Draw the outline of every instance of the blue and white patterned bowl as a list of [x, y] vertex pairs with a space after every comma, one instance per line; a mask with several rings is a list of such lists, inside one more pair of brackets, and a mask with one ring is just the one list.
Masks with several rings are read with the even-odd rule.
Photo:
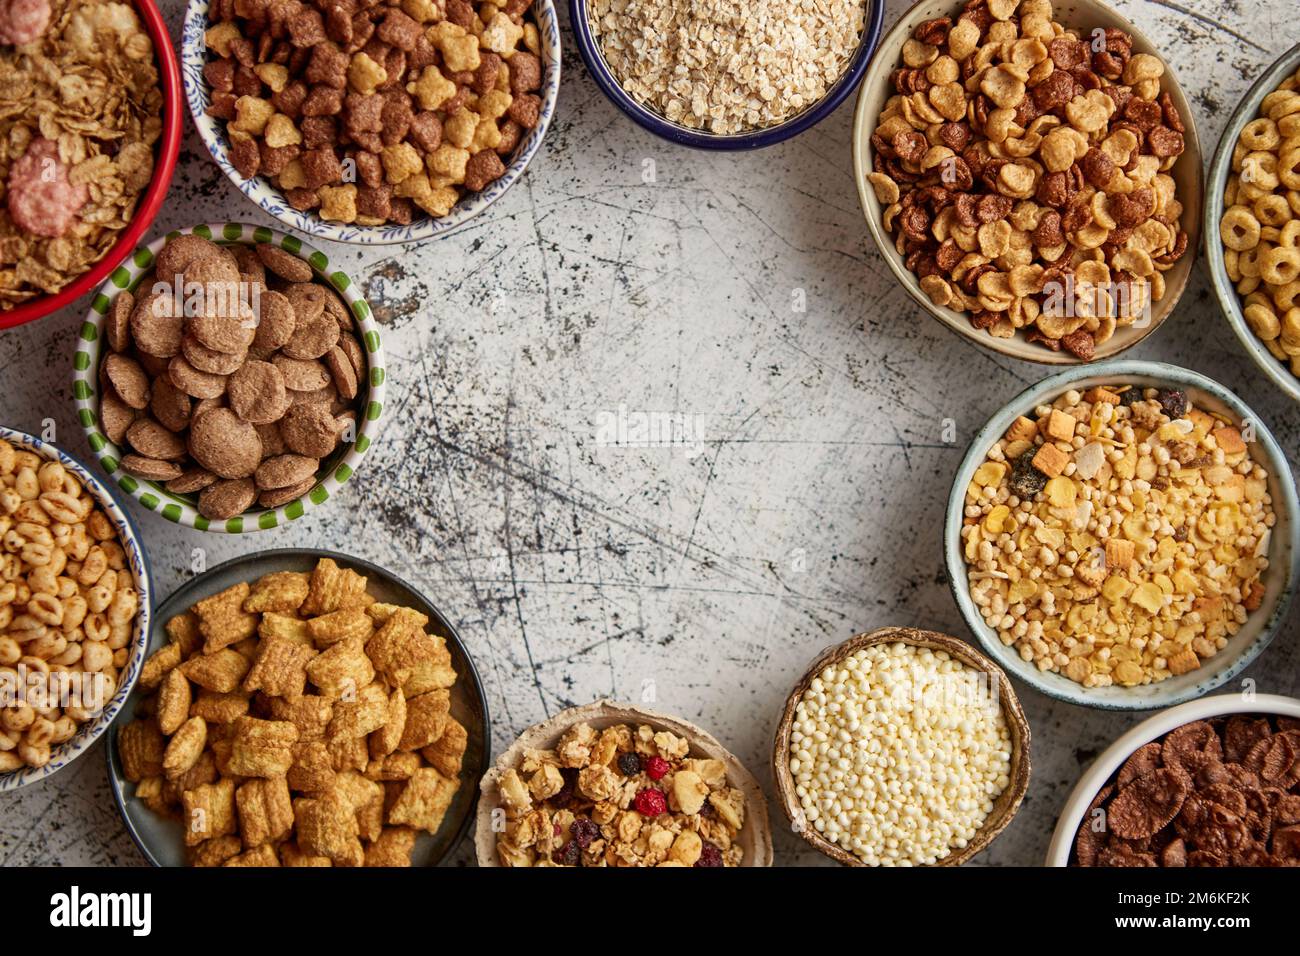
[[436, 218], [426, 216], [407, 225], [363, 226], [325, 221], [314, 212], [296, 211], [265, 176], [244, 179], [232, 165], [223, 121], [207, 114], [212, 99], [202, 71], [208, 57], [203, 35], [208, 25], [209, 0], [191, 0], [185, 12], [180, 55], [183, 85], [194, 124], [210, 154], [229, 179], [247, 197], [285, 225], [307, 234], [346, 243], [373, 245], [405, 243], [448, 235], [463, 227], [502, 196], [518, 180], [539, 149], [555, 110], [560, 85], [561, 45], [559, 26], [553, 0], [534, 0], [532, 8], [540, 34], [543, 77], [541, 90], [542, 108], [537, 125], [522, 138], [503, 175], [481, 192], [464, 196], [446, 217]]
[[[957, 471], [948, 502], [944, 528], [944, 556], [949, 585], [965, 621], [989, 655], [1010, 674], [1052, 698], [1106, 710], [1140, 710], [1167, 707], [1202, 696], [1236, 676], [1263, 651], [1282, 623], [1296, 587], [1300, 546], [1300, 505], [1286, 455], [1257, 415], [1228, 388], [1196, 372], [1164, 363], [1118, 360], [1078, 367], [1052, 376], [1027, 389], [1002, 408], [974, 438]], [[1191, 672], [1152, 684], [1124, 687], [1086, 688], [1061, 674], [1039, 670], [1035, 663], [1023, 661], [1015, 648], [1004, 646], [996, 633], [984, 621], [970, 593], [961, 537], [966, 490], [989, 448], [1004, 434], [1015, 418], [1051, 401], [1072, 388], [1083, 392], [1092, 386], [1125, 383], [1150, 387], [1175, 387], [1186, 391], [1196, 406], [1252, 424], [1255, 434], [1251, 456], [1269, 472], [1268, 487], [1277, 521], [1271, 535], [1263, 601], [1224, 649]]]
[[121, 506], [107, 486], [99, 481], [84, 465], [55, 446], [25, 433], [0, 426], [0, 438], [50, 461], [58, 462], [78, 479], [112, 523], [124, 552], [139, 599], [139, 607], [128, 649], [127, 665], [119, 671], [118, 685], [112, 698], [98, 716], [80, 725], [72, 738], [52, 751], [51, 760], [42, 768], [28, 767], [0, 775], [0, 792], [12, 791], [42, 780], [68, 765], [92, 746], [122, 708], [135, 685], [144, 661], [149, 638], [153, 599], [149, 562], [140, 536], [126, 509]]
[[[200, 530], [236, 534], [271, 529], [300, 518], [311, 508], [322, 506], [353, 476], [378, 434], [385, 399], [386, 371], [378, 324], [352, 278], [336, 267], [324, 253], [294, 237], [267, 227], [241, 223], [207, 223], [172, 232], [137, 250], [108, 277], [92, 300], [87, 317], [79, 331], [73, 361], [73, 393], [79, 421], [100, 464], [122, 490], [168, 520]], [[127, 473], [120, 464], [124, 451], [101, 431], [99, 423], [99, 368], [105, 353], [105, 318], [118, 291], [132, 291], [152, 268], [155, 256], [166, 243], [180, 234], [194, 234], [221, 244], [271, 243], [310, 264], [318, 281], [326, 283], [343, 298], [352, 314], [367, 363], [367, 376], [359, 382], [357, 435], [350, 445], [335, 451], [323, 464], [313, 488], [295, 500], [272, 509], [254, 509], [221, 522], [202, 517], [197, 508], [198, 494], [178, 494], [167, 490], [162, 483], [139, 479]]]

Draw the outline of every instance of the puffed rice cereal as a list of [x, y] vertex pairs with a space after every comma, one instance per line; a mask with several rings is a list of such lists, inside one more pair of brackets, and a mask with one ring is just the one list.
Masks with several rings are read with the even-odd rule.
[[1066, 393], [1017, 420], [987, 454], [966, 491], [962, 537], [972, 599], [1004, 645], [1016, 647], [1022, 659], [1088, 687], [1147, 685], [1192, 671], [1221, 650], [1262, 602], [1274, 513], [1265, 470], [1249, 454], [1250, 427], [1194, 406], [1182, 390], [1145, 388], [1119, 383]]
[[0, 773], [46, 766], [56, 748], [71, 739], [82, 724], [98, 715], [115, 694], [121, 670], [126, 667], [140, 598], [113, 524], [76, 477], [61, 465], [0, 439], [0, 666]]
[[995, 802], [1010, 784], [1012, 738], [996, 692], [989, 690], [985, 677], [944, 651], [899, 642], [866, 646], [824, 669], [810, 683], [797, 705], [791, 729], [789, 767], [806, 825], [871, 866], [931, 865], [969, 844], [994, 809]]

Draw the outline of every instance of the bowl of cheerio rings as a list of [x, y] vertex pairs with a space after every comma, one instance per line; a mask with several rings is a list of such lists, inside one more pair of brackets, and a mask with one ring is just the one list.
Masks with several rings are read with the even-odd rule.
[[64, 307], [98, 284], [140, 240], [159, 210], [175, 169], [182, 125], [179, 71], [166, 26], [153, 0], [138, 0], [133, 4], [103, 0], [8, 0], [0, 17], [0, 176], [5, 196], [0, 208], [0, 329], [18, 325]]
[[1261, 420], [1231, 390], [1196, 372], [1157, 363], [1122, 361], [1058, 374], [1025, 391], [997, 413], [974, 439], [953, 483], [945, 524], [945, 556], [950, 585], [968, 625], [1002, 668], [1049, 696], [1086, 706], [1127, 710], [1165, 707], [1197, 697], [1233, 678], [1261, 653], [1280, 627], [1295, 589], [1298, 541], [1297, 498], [1287, 457]]
[[874, 243], [914, 301], [951, 329], [982, 346], [1019, 359], [1067, 365], [1113, 357], [1147, 336], [1168, 317], [1187, 284], [1197, 246], [1201, 213], [1200, 151], [1191, 109], [1175, 78], [1150, 41], [1105, 3], [1087, 0], [1054, 5], [1047, 0], [982, 0], [962, 6], [942, 0], [923, 0], [906, 13], [884, 40], [860, 92], [854, 130], [854, 165], [860, 200]]
[[1294, 400], [1300, 401], [1300, 233], [1300, 47], [1292, 47], [1264, 72], [1244, 97], [1226, 127], [1210, 167], [1205, 209], [1206, 222], [1218, 227], [1206, 230], [1205, 247], [1214, 289], [1223, 310], [1242, 345], [1273, 383]]
[[152, 597], [147, 557], [131, 520], [112, 495], [84, 466], [51, 444], [0, 425], [0, 522], [7, 551], [4, 580], [0, 587], [0, 792], [14, 790], [47, 778], [90, 749], [126, 701], [142, 665], [148, 638]]
[[[777, 3], [767, 0], [743, 5], [726, 2], [570, 0], [570, 20], [580, 55], [597, 86], [627, 116], [649, 132], [676, 144], [707, 150], [746, 150], [774, 145], [807, 130], [833, 112], [857, 87], [879, 39], [884, 11], [882, 0]], [[663, 37], [664, 42], [646, 42], [649, 36]]]
[[352, 280], [322, 252], [266, 227], [228, 223], [201, 225], [170, 234], [141, 249], [105, 283], [80, 331], [74, 361], [74, 399], [92, 449], [118, 486], [167, 519], [203, 530], [236, 533], [274, 528], [326, 503], [354, 474], [378, 432], [386, 379], [378, 326]]

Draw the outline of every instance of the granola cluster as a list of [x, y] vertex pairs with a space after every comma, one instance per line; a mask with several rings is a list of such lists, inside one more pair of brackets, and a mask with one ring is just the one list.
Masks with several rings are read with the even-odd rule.
[[736, 838], [745, 822], [746, 806], [742, 791], [729, 786], [724, 763], [718, 759], [691, 757], [689, 741], [668, 731], [656, 731], [648, 725], [615, 724], [598, 731], [585, 722], [569, 727], [552, 750], [526, 750], [518, 766], [506, 770], [498, 783], [507, 823], [496, 844], [502, 866], [548, 866], [623, 867], [680, 866], [713, 867], [741, 865], [744, 853]]
[[154, 147], [162, 132], [162, 96], [152, 43], [130, 4], [108, 0], [26, 0], [8, 5], [8, 16], [0, 28], [0, 175], [5, 203], [0, 209], [0, 312], [40, 296], [57, 292], [90, 269], [109, 250], [133, 216], [139, 198], [153, 177]]
[[522, 137], [540, 121], [543, 72], [541, 38], [529, 9], [532, 0], [487, 0], [476, 7], [466, 0], [227, 0], [215, 0], [205, 42], [212, 55], [203, 72], [213, 94], [209, 114], [226, 121], [232, 163], [241, 177], [266, 176], [298, 211], [315, 210], [323, 220], [369, 226], [409, 222], [422, 215], [445, 217], [462, 195], [482, 190], [502, 176]]
[[1093, 799], [1076, 835], [1072, 865], [1088, 867], [1213, 867], [1300, 866], [1300, 720], [1284, 716], [1236, 714], [1229, 717], [1191, 722], [1137, 749]]
[[1161, 81], [1166, 69], [1157, 57], [1132, 51], [1132, 37], [1114, 28], [1082, 36], [1054, 21], [1051, 0], [967, 0], [956, 22], [945, 16], [922, 23], [903, 47], [902, 64], [891, 75], [894, 90], [871, 137], [874, 170], [869, 177], [898, 251], [933, 304], [969, 314], [971, 325], [1001, 339], [1023, 332], [1027, 340], [1089, 361], [1119, 327], [1132, 325], [1165, 295], [1165, 274], [1184, 255], [1188, 243], [1171, 168], [1185, 149], [1183, 121]]
[[145, 694], [136, 720], [120, 729], [119, 752], [125, 777], [136, 785], [135, 796], [156, 813], [182, 820], [190, 863], [197, 866], [408, 866], [419, 831], [436, 832], [457, 791], [468, 732], [450, 713], [450, 692], [457, 677], [444, 638], [426, 632], [427, 617], [414, 609], [376, 602], [363, 575], [323, 558], [312, 572], [276, 572], [207, 597], [165, 624], [170, 643], [147, 660], [137, 684]]
[[1024, 659], [1088, 687], [1148, 684], [1193, 671], [1224, 648], [1262, 601], [1274, 515], [1266, 471], [1249, 454], [1250, 428], [1194, 406], [1184, 391], [1116, 384], [1067, 393], [1017, 420], [991, 449], [967, 489], [962, 534], [972, 596], [987, 624]]

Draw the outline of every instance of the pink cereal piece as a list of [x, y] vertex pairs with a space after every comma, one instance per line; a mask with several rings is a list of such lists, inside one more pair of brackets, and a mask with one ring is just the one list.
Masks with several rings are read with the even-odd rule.
[[32, 140], [23, 156], [12, 164], [8, 181], [8, 209], [16, 225], [29, 234], [52, 238], [64, 235], [72, 225], [77, 215], [90, 196], [86, 184], [73, 185], [68, 178], [68, 168], [58, 157], [57, 145], [49, 139], [39, 137]]
[[51, 10], [49, 0], [0, 0], [0, 45], [23, 45], [38, 39], [44, 32], [50, 20]]

